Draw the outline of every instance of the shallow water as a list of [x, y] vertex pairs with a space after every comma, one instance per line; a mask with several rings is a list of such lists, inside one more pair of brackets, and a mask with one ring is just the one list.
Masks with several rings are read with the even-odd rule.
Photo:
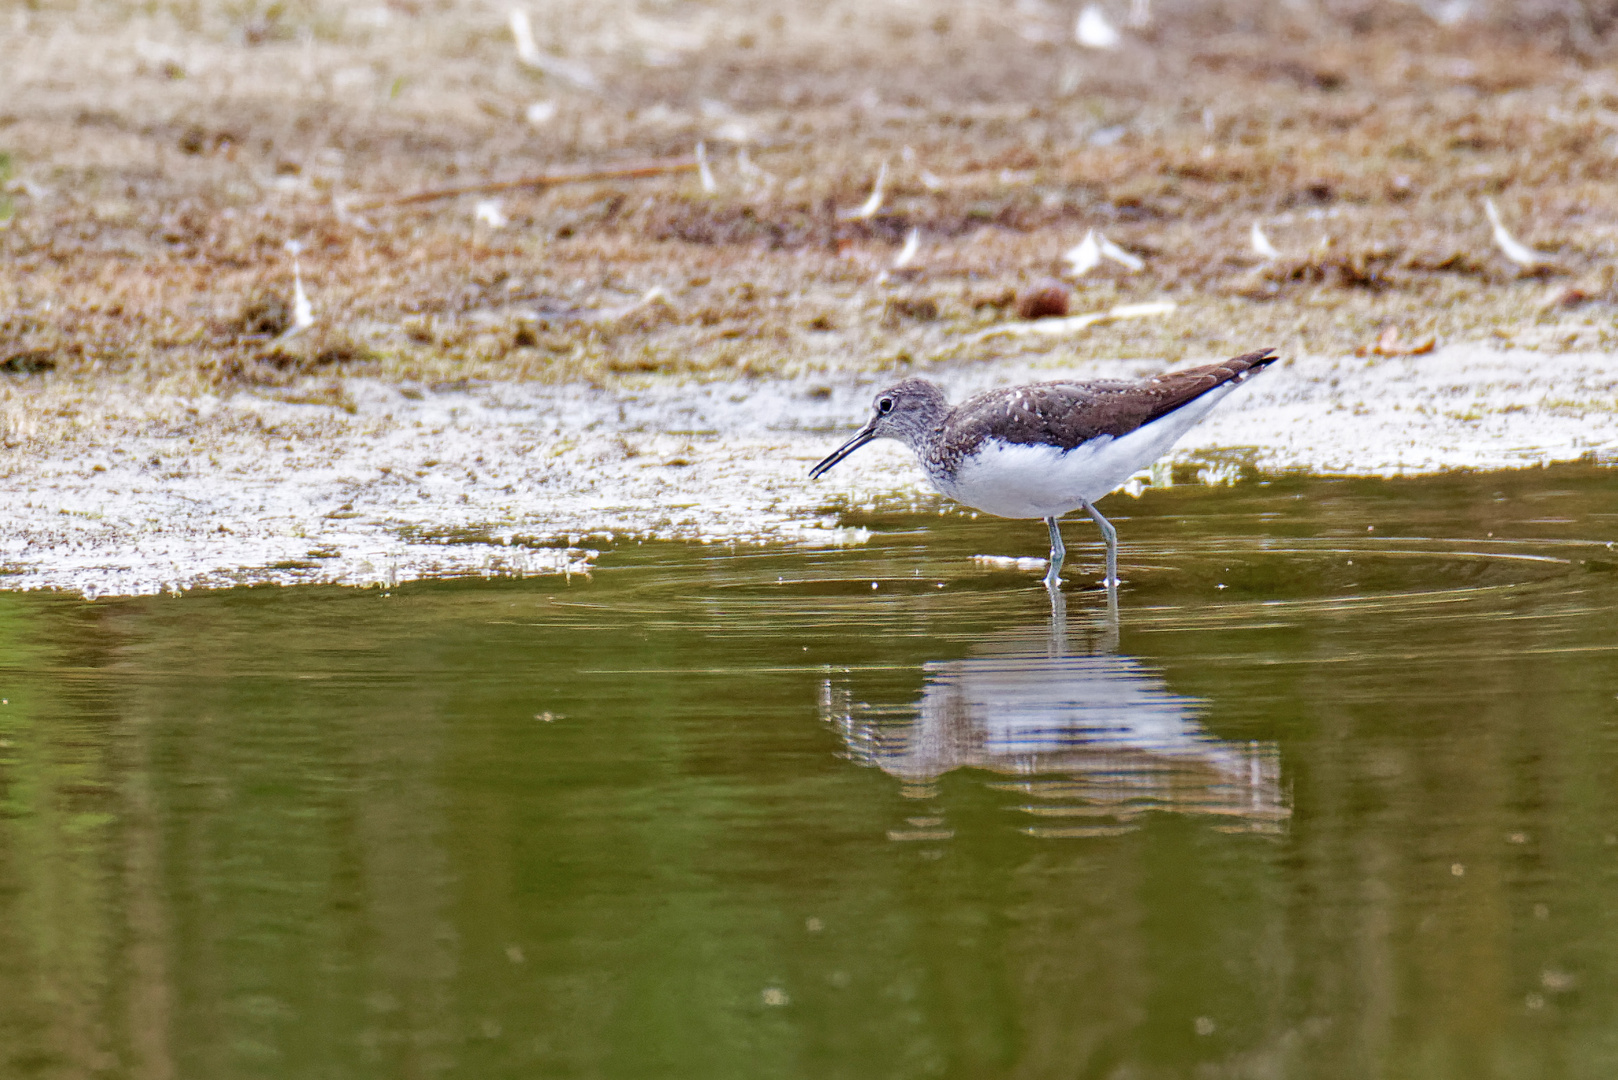
[[1000, 569], [971, 557], [1043, 555], [1041, 526], [955, 514], [849, 519], [873, 532], [868, 544], [819, 551], [642, 545], [605, 552], [591, 578], [455, 581], [384, 590], [262, 589], [96, 602], [0, 593], [0, 1076], [181, 1077], [1611, 1076], [1618, 1063], [1618, 596], [1618, 490], [1609, 471], [1570, 468], [1401, 482], [1299, 480], [1111, 498], [1127, 581], [1114, 624], [1098, 591], [1094, 529], [1071, 522], [1066, 619], [1054, 620], [1036, 571]]

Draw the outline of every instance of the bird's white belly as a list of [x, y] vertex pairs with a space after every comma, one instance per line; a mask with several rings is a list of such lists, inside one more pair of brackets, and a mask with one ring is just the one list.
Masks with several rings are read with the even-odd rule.
[[1123, 481], [1111, 482], [1105, 450], [1119, 440], [1107, 439], [1100, 443], [1092, 442], [1065, 452], [1056, 447], [987, 441], [977, 453], [962, 460], [953, 478], [932, 478], [940, 491], [963, 504], [1005, 518], [1059, 517], [1101, 497]]
[[973, 508], [1006, 518], [1056, 518], [1102, 498], [1162, 455], [1236, 385], [1232, 382], [1205, 394], [1188, 405], [1119, 438], [1100, 436], [1069, 450], [1041, 444], [1011, 444], [990, 437], [976, 453], [962, 459], [952, 478], [930, 473], [929, 479], [943, 494]]

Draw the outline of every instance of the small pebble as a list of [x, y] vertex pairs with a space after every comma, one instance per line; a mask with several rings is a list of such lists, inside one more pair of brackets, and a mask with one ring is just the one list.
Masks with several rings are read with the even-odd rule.
[[1071, 292], [1063, 283], [1051, 278], [1045, 278], [1019, 293], [1016, 302], [1016, 312], [1022, 318], [1030, 320], [1051, 317], [1064, 317], [1069, 313]]

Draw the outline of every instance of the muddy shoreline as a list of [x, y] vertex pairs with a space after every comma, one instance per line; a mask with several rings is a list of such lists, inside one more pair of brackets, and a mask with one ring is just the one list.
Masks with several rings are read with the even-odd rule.
[[[806, 469], [862, 420], [870, 394], [892, 374], [741, 381], [650, 380], [614, 389], [501, 382], [436, 387], [357, 379], [339, 386], [341, 405], [319, 403], [331, 385], [217, 396], [129, 398], [45, 385], [12, 394], [4, 409], [13, 446], [0, 454], [0, 584], [9, 589], [58, 589], [98, 597], [268, 582], [379, 585], [450, 574], [586, 574], [601, 548], [636, 540], [813, 545], [860, 543], [860, 530], [842, 527], [842, 511], [942, 507], [902, 447], [879, 443], [815, 484]], [[1618, 457], [1618, 357], [1455, 346], [1422, 357], [1292, 357], [1232, 397], [1129, 491], [1171, 483], [1223, 483], [1285, 473], [1405, 477], [1456, 469], [1491, 470]], [[1070, 374], [1073, 370], [1036, 355], [986, 364], [939, 364], [924, 369], [956, 398], [990, 386]], [[1163, 364], [1117, 360], [1084, 365], [1096, 377], [1145, 375]], [[24, 416], [54, 412], [48, 436], [23, 430]]]
[[[881, 5], [608, 0], [525, 8], [467, 0], [227, 5], [39, 0], [0, 19], [0, 586], [105, 594], [275, 581], [386, 582], [436, 574], [586, 572], [596, 550], [626, 537], [745, 542], [847, 542], [838, 507], [936, 505], [898, 450], [873, 450], [817, 486], [802, 474], [861, 414], [872, 386], [905, 373], [933, 373], [955, 393], [1042, 376], [1140, 375], [1271, 345], [1293, 360], [1235, 398], [1187, 440], [1157, 480], [1302, 471], [1362, 475], [1505, 468], [1605, 455], [1615, 442], [1611, 357], [1618, 349], [1618, 80], [1612, 75], [1613, 26], [1591, 5], [1319, 3], [1098, 0], [1112, 34], [1080, 34], [1077, 7], [1048, 0]], [[410, 200], [415, 192], [693, 157], [700, 145], [707, 168]], [[1027, 321], [1029, 295], [1054, 296], [1048, 315], [1136, 312], [1046, 335]]]
[[[1076, 41], [1073, 9], [1047, 0], [913, 5], [602, 2], [546, 5], [529, 52], [517, 49], [506, 6], [456, 0], [357, 7], [306, 0], [265, 9], [173, 3], [79, 6], [40, 0], [0, 23], [0, 364], [187, 396], [296, 385], [305, 379], [613, 381], [647, 375], [748, 379], [878, 371], [952, 347], [956, 361], [997, 359], [973, 335], [1015, 317], [1018, 296], [1051, 276], [1065, 281], [1074, 313], [1171, 300], [1176, 317], [1094, 327], [1085, 354], [1179, 362], [1269, 343], [1295, 354], [1352, 354], [1393, 325], [1410, 341], [1493, 341], [1571, 351], [1617, 348], [1618, 82], [1603, 58], [1511, 6], [1476, 3], [1454, 19], [1405, 3], [1286, 5], [1158, 0], [1140, 24], [1123, 1], [1098, 5], [1121, 30], [1105, 49]], [[708, 169], [400, 203], [416, 192], [693, 155], [700, 143]], [[1126, 255], [1078, 273], [1068, 256], [1093, 229]], [[1491, 204], [1527, 257], [1514, 259], [1497, 243], [1485, 208]], [[308, 325], [295, 327], [299, 287], [309, 302]]]

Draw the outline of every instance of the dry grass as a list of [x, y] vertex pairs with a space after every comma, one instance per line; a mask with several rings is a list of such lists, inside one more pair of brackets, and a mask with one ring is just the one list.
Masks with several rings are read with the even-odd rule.
[[[1037, 0], [882, 5], [611, 2], [532, 8], [539, 49], [585, 68], [604, 88], [594, 94], [519, 62], [501, 4], [392, 0], [372, 6], [305, 3], [42, 4], [0, 16], [0, 148], [10, 159], [0, 242], [0, 368], [174, 391], [288, 382], [308, 373], [367, 372], [398, 379], [519, 378], [606, 380], [663, 373], [724, 377], [915, 364], [1014, 349], [1181, 358], [1272, 344], [1291, 351], [1352, 352], [1396, 324], [1409, 340], [1509, 336], [1522, 343], [1612, 347], [1612, 261], [1618, 250], [1618, 78], [1589, 58], [1607, 24], [1587, 5], [1580, 25], [1523, 8], [1510, 20], [1441, 26], [1412, 4], [1365, 4], [1333, 16], [1290, 5], [1158, 3], [1155, 24], [1108, 53], [1073, 45], [1071, 9]], [[1076, 341], [976, 339], [974, 332], [1014, 314], [1017, 291], [1064, 269], [1060, 256], [1093, 226], [1147, 261], [1140, 274], [1106, 262], [1078, 283], [1075, 312], [1167, 296], [1181, 305], [1172, 318], [1098, 326]], [[505, 195], [500, 229], [475, 220], [476, 197], [354, 215], [341, 208], [370, 197], [570, 165], [689, 153], [700, 139], [708, 146], [718, 190], [708, 195], [694, 174]], [[1553, 261], [1528, 274], [1494, 249], [1481, 206], [1491, 196], [1518, 237]], [[317, 326], [286, 338], [294, 271], [287, 243], [296, 240]], [[883, 163], [888, 168], [882, 209], [853, 218]], [[1261, 261], [1247, 239], [1257, 218], [1282, 257]], [[922, 245], [909, 268], [885, 273], [913, 227]]]

